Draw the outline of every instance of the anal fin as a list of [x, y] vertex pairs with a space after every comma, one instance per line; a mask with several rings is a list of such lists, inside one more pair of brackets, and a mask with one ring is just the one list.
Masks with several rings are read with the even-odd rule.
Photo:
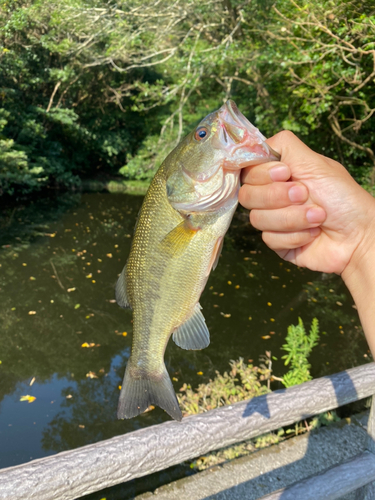
[[126, 264], [121, 274], [118, 279], [116, 286], [115, 293], [116, 300], [118, 305], [124, 309], [131, 308], [127, 293], [126, 272]]
[[203, 315], [201, 311], [201, 307], [199, 303], [197, 303], [194, 309], [192, 316], [175, 330], [172, 337], [174, 342], [180, 347], [187, 350], [201, 350], [208, 346], [210, 342], [209, 332]]

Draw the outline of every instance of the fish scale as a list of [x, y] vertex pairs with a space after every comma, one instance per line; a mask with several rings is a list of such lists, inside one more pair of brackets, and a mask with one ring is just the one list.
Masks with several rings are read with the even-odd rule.
[[172, 152], [161, 165], [150, 186], [140, 212], [127, 264], [117, 283], [116, 298], [120, 306], [133, 308], [133, 329], [132, 352], [127, 364], [119, 401], [118, 418], [131, 418], [145, 411], [150, 404], [157, 404], [175, 419], [181, 420], [182, 416], [175, 393], [164, 363], [164, 355], [167, 344], [172, 334], [176, 344], [185, 349], [201, 349], [209, 344], [209, 333], [198, 302], [212, 268], [216, 263], [224, 236], [229, 226], [238, 202], [239, 177], [240, 169], [246, 166], [280, 158], [264, 142], [264, 138], [238, 110], [233, 101], [228, 101], [222, 108], [206, 117]]

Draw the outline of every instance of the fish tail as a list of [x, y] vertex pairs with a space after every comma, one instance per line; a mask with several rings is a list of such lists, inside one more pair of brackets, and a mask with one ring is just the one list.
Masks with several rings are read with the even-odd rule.
[[120, 394], [117, 413], [118, 419], [128, 419], [143, 413], [151, 404], [156, 405], [163, 409], [175, 420], [181, 421], [182, 415], [173, 386], [165, 366], [163, 372], [159, 375], [148, 374], [144, 372], [139, 373], [130, 366], [130, 362], [128, 362]]

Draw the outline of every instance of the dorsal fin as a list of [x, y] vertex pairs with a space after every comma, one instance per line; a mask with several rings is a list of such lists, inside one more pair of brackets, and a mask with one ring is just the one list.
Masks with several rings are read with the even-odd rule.
[[115, 293], [116, 300], [118, 305], [124, 309], [131, 308], [127, 293], [126, 272], [126, 264], [121, 274], [118, 279], [116, 286]]
[[174, 342], [180, 347], [187, 350], [198, 350], [203, 349], [209, 345], [210, 341], [209, 332], [203, 315], [201, 311], [201, 307], [199, 303], [197, 303], [194, 309], [192, 316], [175, 330], [172, 337]]

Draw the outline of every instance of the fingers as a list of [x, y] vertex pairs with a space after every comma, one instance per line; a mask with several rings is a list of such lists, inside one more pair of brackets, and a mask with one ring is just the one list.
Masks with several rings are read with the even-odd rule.
[[254, 186], [248, 184], [241, 186], [239, 193], [239, 201], [245, 208], [252, 209], [277, 209], [287, 207], [294, 204], [301, 204], [306, 202], [308, 198], [308, 190], [302, 183], [288, 182], [274, 182], [270, 184]]
[[300, 248], [312, 242], [320, 233], [321, 229], [317, 227], [313, 228], [304, 230], [296, 232], [283, 232], [285, 233], [278, 232], [266, 231], [262, 233], [262, 237], [264, 242], [273, 250], [279, 253], [286, 252], [290, 250]]
[[305, 205], [301, 206], [294, 206], [292, 205], [285, 208], [266, 210], [259, 210], [255, 209], [250, 211], [250, 221], [253, 226], [262, 231], [289, 232], [294, 232], [306, 230], [318, 226], [323, 223], [326, 218], [326, 214], [325, 210], [318, 206]]
[[268, 162], [260, 165], [248, 167], [243, 169], [241, 177], [242, 182], [247, 184], [254, 185], [262, 185], [269, 184], [273, 182], [283, 182], [288, 180], [291, 176], [290, 167], [280, 162]]

